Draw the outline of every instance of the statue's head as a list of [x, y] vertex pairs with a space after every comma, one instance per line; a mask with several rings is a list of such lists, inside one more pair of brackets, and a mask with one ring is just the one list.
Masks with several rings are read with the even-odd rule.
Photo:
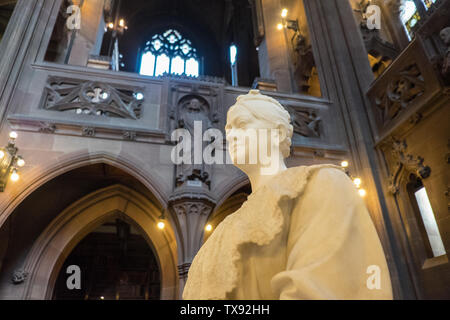
[[[242, 95], [237, 98], [236, 104], [230, 107], [227, 116], [226, 132], [230, 155], [235, 165], [242, 169], [249, 165], [267, 165], [267, 158], [281, 160], [289, 156], [290, 152], [291, 140], [293, 133], [293, 128], [290, 122], [290, 116], [280, 103], [271, 97], [260, 94], [258, 90], [251, 90], [247, 95]], [[257, 156], [256, 163], [250, 159]]]
[[450, 27], [445, 27], [447, 28], [442, 29], [439, 34], [442, 41], [445, 45], [449, 46], [450, 44]]
[[197, 99], [196, 98], [192, 99], [189, 103], [188, 108], [190, 111], [194, 111], [197, 112], [201, 111], [200, 101]]

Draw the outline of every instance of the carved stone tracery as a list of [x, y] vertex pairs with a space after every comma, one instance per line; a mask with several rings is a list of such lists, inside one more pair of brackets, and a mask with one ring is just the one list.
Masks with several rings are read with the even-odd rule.
[[59, 111], [63, 112], [68, 111], [74, 112], [77, 114], [82, 114], [123, 118], [136, 120], [140, 117], [143, 100], [143, 95], [132, 89], [119, 89], [104, 83], [93, 81], [80, 81], [55, 77], [49, 78], [49, 80], [44, 92], [44, 99], [42, 108], [49, 110]]
[[384, 124], [394, 119], [400, 112], [406, 108], [425, 92], [425, 86], [424, 79], [421, 72], [416, 64], [410, 64], [390, 79], [383, 94], [375, 99], [376, 106], [380, 109], [383, 123]]
[[292, 124], [294, 128], [294, 132], [302, 136], [312, 138], [316, 137], [320, 137], [320, 127], [319, 125], [322, 121], [321, 117], [316, 114], [314, 110], [300, 110], [294, 107], [290, 106], [285, 106], [291, 117]]

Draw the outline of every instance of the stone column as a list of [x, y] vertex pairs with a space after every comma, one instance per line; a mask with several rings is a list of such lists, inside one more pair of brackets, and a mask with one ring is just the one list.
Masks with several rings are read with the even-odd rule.
[[332, 102], [331, 111], [335, 113], [336, 121], [341, 122], [345, 129], [345, 142], [350, 152], [353, 172], [363, 178], [367, 192], [366, 203], [383, 245], [390, 270], [394, 291], [394, 297], [399, 298], [414, 298], [414, 290], [408, 277], [408, 268], [403, 258], [405, 254], [399, 246], [400, 240], [394, 230], [384, 197], [382, 186], [383, 168], [378, 156], [374, 147], [374, 136], [375, 132], [371, 131], [372, 125], [368, 111], [370, 109], [366, 93], [374, 78], [369, 63], [361, 32], [354, 18], [349, 1], [335, 0], [304, 0], [312, 42], [321, 82], [322, 95]]
[[[105, 25], [101, 22], [103, 18], [103, 8], [104, 0], [84, 0], [81, 7], [81, 28], [75, 32], [75, 36], [69, 59], [68, 64], [73, 65], [86, 66], [90, 55], [95, 49], [98, 38], [99, 29]], [[72, 37], [72, 33], [69, 37]]]
[[205, 224], [215, 205], [215, 201], [208, 195], [207, 191], [196, 190], [192, 188], [182, 186], [171, 197], [169, 203], [169, 209], [175, 222], [176, 233], [178, 248], [178, 271], [180, 284], [179, 286], [180, 290], [179, 295], [181, 299], [190, 266], [195, 256], [203, 243], [203, 237]]
[[391, 0], [385, 3], [382, 7], [382, 14], [386, 16], [387, 25], [393, 41], [397, 48], [401, 50], [406, 47], [409, 43], [409, 41], [405, 31], [404, 26], [400, 18], [401, 8], [401, 4], [402, 4], [401, 0]]
[[264, 22], [265, 36], [260, 45], [258, 53], [260, 69], [260, 74], [262, 78], [271, 79], [275, 79], [277, 85], [278, 91], [292, 93], [298, 91], [293, 75], [293, 69], [290, 60], [289, 50], [286, 29], [278, 30], [276, 25], [281, 22], [281, 5], [280, 0], [262, 0], [262, 7]]

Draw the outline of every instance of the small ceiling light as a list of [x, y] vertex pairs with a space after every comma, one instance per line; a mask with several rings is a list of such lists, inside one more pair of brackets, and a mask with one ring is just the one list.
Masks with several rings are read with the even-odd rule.
[[23, 158], [19, 157], [17, 161], [17, 165], [20, 167], [23, 167], [25, 164], [25, 162]]
[[5, 155], [5, 154], [1, 149], [0, 151], [0, 159], [3, 159]]
[[341, 167], [346, 168], [349, 166], [349, 162], [345, 160], [341, 162]]
[[17, 139], [18, 135], [15, 131], [11, 131], [13, 132], [10, 132], [9, 137], [12, 139]]
[[355, 178], [353, 181], [357, 188], [358, 187], [359, 188], [361, 184], [361, 179], [359, 178]]
[[124, 27], [125, 26], [125, 22], [124, 19], [120, 19], [119, 21], [119, 25], [120, 27]]
[[114, 28], [114, 25], [111, 21], [108, 25], [109, 28], [112, 29]]
[[14, 169], [10, 177], [11, 181], [15, 182], [19, 180], [20, 177], [16, 170], [17, 169]]
[[287, 16], [288, 10], [285, 8], [283, 8], [281, 12], [281, 16], [282, 18], [286, 18]]
[[207, 224], [209, 225], [206, 225], [205, 229], [208, 233], [209, 232], [213, 229], [211, 224]]
[[277, 24], [277, 29], [280, 30], [284, 29], [283, 28], [283, 25], [280, 23]]
[[158, 228], [162, 230], [163, 228], [164, 230], [165, 225], [166, 224], [162, 221], [159, 221], [157, 225]]
[[361, 197], [363, 197], [367, 194], [366, 193], [365, 189], [359, 189], [358, 192]]

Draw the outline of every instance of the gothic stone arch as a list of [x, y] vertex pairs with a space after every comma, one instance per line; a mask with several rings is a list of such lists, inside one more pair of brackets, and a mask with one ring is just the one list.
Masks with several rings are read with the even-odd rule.
[[54, 286], [61, 267], [66, 258], [81, 239], [110, 218], [120, 218], [128, 221], [139, 227], [147, 241], [154, 251], [161, 270], [161, 299], [176, 299], [178, 290], [176, 243], [173, 230], [169, 226], [162, 231], [157, 228], [156, 224], [160, 212], [148, 199], [136, 192], [121, 185], [114, 185], [94, 192], [75, 202], [54, 219], [36, 241], [26, 259], [23, 269], [30, 275], [24, 284], [23, 299], [51, 299]]

